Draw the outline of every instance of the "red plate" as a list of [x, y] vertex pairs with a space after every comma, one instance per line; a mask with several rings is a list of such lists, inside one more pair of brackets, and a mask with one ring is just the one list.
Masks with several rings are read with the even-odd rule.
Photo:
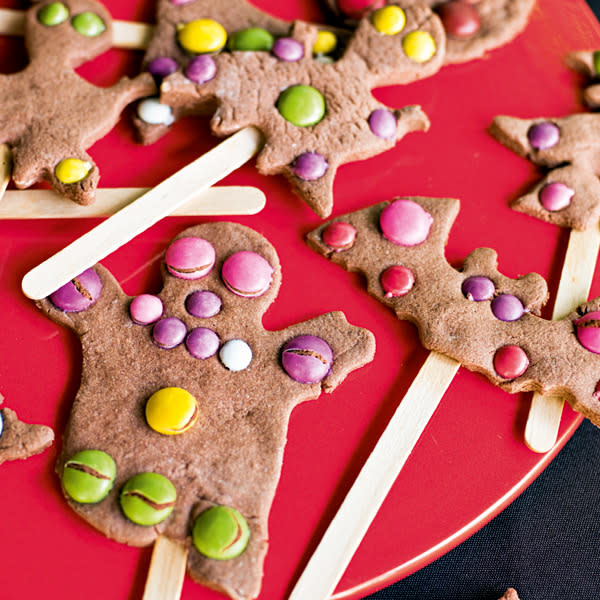
[[[566, 68], [563, 58], [568, 51], [600, 45], [600, 27], [582, 1], [540, 0], [527, 29], [516, 41], [485, 59], [447, 68], [423, 82], [377, 90], [377, 97], [394, 107], [420, 103], [433, 122], [429, 133], [412, 133], [392, 150], [378, 157], [341, 168], [335, 185], [335, 215], [400, 195], [454, 196], [462, 200], [462, 209], [448, 242], [447, 257], [456, 266], [477, 245], [497, 249], [501, 272], [512, 277], [535, 270], [547, 278], [554, 294], [569, 233], [509, 210], [507, 203], [540, 177], [538, 169], [498, 144], [486, 131], [494, 115], [561, 116], [584, 110], [580, 102], [583, 79]], [[254, 184], [267, 192], [268, 205], [260, 215], [235, 219], [262, 232], [279, 250], [284, 276], [280, 296], [264, 318], [266, 328], [277, 329], [330, 310], [343, 309], [351, 323], [373, 330], [379, 347], [374, 362], [350, 376], [336, 392], [296, 408], [292, 416], [282, 476], [270, 517], [271, 546], [266, 560], [262, 600], [285, 597], [426, 356], [411, 325], [397, 321], [391, 312], [366, 294], [362, 280], [323, 259], [305, 245], [302, 237], [320, 221], [290, 190], [283, 178], [263, 178], [248, 164], [227, 178], [226, 184]], [[52, 424], [59, 439], [51, 450], [24, 462], [7, 463], [1, 467], [2, 599], [140, 598], [152, 549], [131, 549], [108, 540], [77, 517], [64, 502], [53, 466], [80, 374], [81, 360], [77, 338], [42, 316], [20, 292], [20, 281], [25, 272], [95, 225], [98, 220], [6, 221], [0, 223], [0, 303], [4, 316], [0, 346], [0, 386], [7, 406], [15, 408], [25, 421]], [[358, 598], [425, 565], [474, 532], [522, 491], [543, 469], [581, 421], [569, 408], [565, 409], [558, 448], [544, 457], [531, 453], [522, 442], [530, 396], [509, 396], [478, 376], [461, 369], [431, 421], [339, 585], [336, 598]], [[100, 167], [103, 187], [154, 185], [214, 145], [205, 120], [180, 121], [169, 135], [151, 147], [136, 146], [126, 118], [117, 128], [90, 150]], [[198, 218], [167, 218], [103, 261], [130, 294], [158, 290], [160, 256], [171, 238]], [[114, 50], [81, 69], [81, 74], [100, 85], [109, 85], [126, 73], [134, 76], [142, 54]], [[313, 0], [283, 2], [264, 0], [258, 3], [283, 18], [319, 19]], [[20, 39], [1, 39], [0, 72], [15, 71], [27, 63]], [[152, 20], [151, 1], [107, 2], [116, 19]], [[220, 597], [187, 579], [182, 596], [188, 600]], [[3, 0], [2, 7], [18, 8], [17, 1]]]

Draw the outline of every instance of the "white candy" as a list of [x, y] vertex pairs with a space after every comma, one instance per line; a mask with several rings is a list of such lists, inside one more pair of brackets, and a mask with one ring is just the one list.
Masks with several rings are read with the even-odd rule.
[[137, 107], [137, 113], [140, 119], [149, 124], [154, 124], [171, 125], [175, 120], [173, 116], [171, 108], [167, 105], [163, 104], [156, 98], [147, 98], [140, 102]]
[[242, 340], [238, 339], [234, 339], [223, 344], [219, 352], [219, 356], [224, 366], [231, 371], [240, 371], [246, 369], [249, 365], [252, 359], [252, 351], [248, 344]]

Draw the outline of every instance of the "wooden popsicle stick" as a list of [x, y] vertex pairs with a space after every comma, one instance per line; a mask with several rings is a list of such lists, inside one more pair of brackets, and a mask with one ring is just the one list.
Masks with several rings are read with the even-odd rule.
[[[597, 225], [585, 231], [571, 231], [552, 316], [555, 320], [563, 318], [578, 306], [587, 300], [595, 269], [597, 257], [600, 247], [600, 227]], [[530, 449], [536, 452], [544, 453], [550, 450], [556, 442], [564, 403], [564, 396], [556, 394], [543, 395], [534, 393], [525, 429], [525, 442]]]
[[[91, 206], [82, 206], [66, 200], [51, 190], [13, 190], [5, 192], [3, 200], [0, 204], [0, 219], [80, 218], [106, 216], [117, 212], [151, 189], [149, 188], [101, 188], [96, 191], [96, 201]], [[194, 196], [184, 205], [169, 214], [173, 216], [247, 215], [255, 214], [264, 208], [266, 200], [263, 192], [257, 188], [246, 186], [222, 186], [209, 188]]]
[[12, 155], [9, 146], [6, 144], [0, 144], [0, 201], [3, 197], [7, 186], [11, 177], [12, 171]]
[[160, 535], [155, 541], [148, 575], [142, 600], [179, 600], [183, 585], [187, 561], [188, 548]]
[[192, 197], [212, 185], [243, 164], [259, 151], [263, 144], [262, 133], [255, 127], [245, 127], [194, 161], [118, 212], [27, 273], [22, 282], [22, 289], [25, 295], [36, 300], [44, 298], [88, 268], [188, 201]]
[[324, 600], [330, 597], [385, 498], [459, 368], [461, 363], [436, 352], [431, 352], [410, 387], [359, 474], [292, 591], [289, 600]]

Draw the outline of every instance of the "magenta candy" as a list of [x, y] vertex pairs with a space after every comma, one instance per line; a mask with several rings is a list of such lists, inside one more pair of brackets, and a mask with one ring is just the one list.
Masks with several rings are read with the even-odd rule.
[[273, 54], [282, 61], [289, 62], [294, 62], [303, 58], [304, 54], [304, 45], [294, 38], [279, 38], [274, 42], [272, 50]]
[[162, 78], [166, 77], [174, 72], [178, 69], [178, 63], [172, 58], [163, 56], [153, 59], [148, 65], [148, 70], [153, 76], [157, 77]]
[[464, 280], [461, 288], [462, 292], [468, 300], [479, 302], [489, 300], [492, 298], [495, 292], [495, 287], [493, 282], [489, 278], [482, 276], [473, 276]]
[[372, 133], [376, 136], [383, 139], [390, 139], [395, 137], [397, 128], [397, 121], [395, 115], [390, 111], [383, 108], [374, 110], [369, 117], [368, 122]]
[[214, 265], [215, 259], [215, 251], [213, 246], [207, 241], [201, 238], [195, 237], [186, 237], [175, 240], [169, 247], [166, 252], [165, 259], [166, 267], [171, 274], [182, 279], [191, 280], [200, 278], [208, 274]]
[[381, 276], [381, 283], [386, 297], [388, 298], [404, 296], [411, 290], [415, 282], [415, 277], [411, 270], [402, 265], [394, 265], [385, 270]]
[[214, 316], [220, 312], [222, 304], [220, 297], [216, 294], [210, 291], [203, 291], [195, 291], [187, 297], [185, 302], [187, 311], [193, 316], [200, 318], [209, 318]]
[[308, 181], [312, 181], [321, 178], [326, 172], [329, 166], [327, 161], [324, 156], [316, 152], [305, 152], [297, 157], [292, 166], [292, 171], [301, 179]]
[[441, 20], [447, 34], [454, 37], [463, 38], [472, 36], [480, 29], [481, 23], [479, 12], [467, 2], [456, 0], [452, 0], [434, 7]]
[[226, 259], [223, 265], [222, 272], [222, 277], [223, 281], [230, 291], [239, 296], [248, 297], [255, 297], [264, 294], [268, 289], [272, 281], [273, 268], [266, 259], [254, 252], [248, 251], [239, 251]]
[[134, 298], [130, 305], [130, 315], [132, 319], [136, 324], [147, 325], [156, 321], [162, 316], [164, 308], [161, 299], [157, 296], [149, 294], [143, 294]]
[[186, 338], [185, 343], [187, 349], [190, 354], [196, 358], [204, 360], [216, 354], [218, 350], [220, 343], [218, 335], [210, 329], [206, 328], [195, 328], [190, 331]]
[[516, 296], [509, 294], [500, 294], [492, 301], [491, 306], [492, 311], [495, 317], [502, 321], [510, 322], [511, 321], [515, 321], [521, 318], [525, 311], [522, 303]]
[[573, 321], [573, 322], [576, 327], [576, 334], [580, 344], [590, 351], [594, 353], [600, 354], [600, 311], [591, 311], [580, 318]]
[[414, 201], [406, 199], [399, 199], [388, 205], [382, 212], [380, 218], [380, 224], [384, 237], [396, 244], [404, 246], [412, 246], [420, 244], [427, 239], [433, 220], [432, 216]]
[[152, 333], [154, 343], [161, 348], [166, 349], [171, 349], [179, 345], [184, 341], [187, 331], [186, 325], [179, 319], [174, 317], [169, 317], [160, 320], [155, 324]]
[[542, 187], [539, 193], [539, 198], [540, 202], [545, 209], [549, 211], [557, 211], [567, 207], [571, 202], [571, 200], [575, 192], [571, 187], [559, 182], [551, 182]]
[[550, 122], [541, 122], [531, 126], [527, 134], [530, 143], [533, 148], [540, 150], [545, 150], [553, 147], [559, 142], [560, 136], [560, 130], [556, 125]]
[[322, 233], [322, 241], [328, 246], [339, 252], [340, 251], [350, 249], [354, 244], [357, 233], [355, 227], [348, 223], [339, 221], [340, 222], [333, 222], [326, 226]]
[[211, 80], [215, 77], [217, 70], [216, 64], [213, 58], [209, 55], [201, 55], [192, 59], [185, 68], [185, 76], [194, 83], [201, 84], [205, 83]]
[[494, 356], [493, 362], [496, 373], [502, 378], [510, 380], [514, 379], [524, 374], [529, 365], [529, 360], [526, 353], [521, 347], [514, 345], [507, 345], [497, 350]]
[[320, 382], [329, 374], [333, 361], [333, 351], [327, 342], [319, 337], [311, 335], [300, 335], [287, 342], [282, 351], [282, 365], [287, 374], [297, 382], [310, 384]]
[[102, 283], [96, 271], [90, 268], [51, 294], [49, 298], [53, 305], [65, 312], [79, 312], [85, 310], [95, 303], [99, 297], [102, 289]]

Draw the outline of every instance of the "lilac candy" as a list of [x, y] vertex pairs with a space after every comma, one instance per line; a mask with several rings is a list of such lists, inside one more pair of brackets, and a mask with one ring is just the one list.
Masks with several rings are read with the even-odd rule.
[[293, 172], [301, 179], [308, 181], [312, 181], [321, 178], [326, 172], [329, 166], [327, 161], [324, 156], [316, 152], [307, 152], [298, 156], [292, 166]]
[[386, 109], [383, 108], [374, 110], [369, 117], [368, 122], [372, 133], [376, 136], [383, 139], [389, 139], [395, 137], [397, 128], [397, 120], [393, 113]]
[[495, 317], [502, 321], [509, 322], [519, 320], [525, 311], [523, 304], [516, 296], [509, 294], [500, 294], [492, 301], [491, 306], [492, 311]]
[[189, 353], [196, 358], [203, 360], [215, 355], [219, 349], [220, 341], [218, 336], [213, 330], [206, 328], [201, 327], [191, 330], [187, 336], [185, 342], [186, 347]]
[[321, 338], [311, 335], [300, 335], [287, 342], [282, 351], [282, 365], [287, 374], [297, 382], [310, 384], [319, 382], [325, 378], [330, 372], [333, 360], [333, 351], [327, 342]]
[[172, 58], [165, 56], [160, 56], [151, 61], [148, 65], [148, 70], [153, 76], [157, 77], [162, 78], [166, 77], [174, 72], [178, 69], [178, 63]]
[[220, 297], [216, 294], [210, 291], [203, 290], [194, 292], [187, 297], [185, 303], [187, 311], [193, 316], [200, 318], [209, 318], [214, 316], [220, 312], [222, 304]]
[[287, 62], [294, 62], [303, 58], [304, 54], [304, 45], [294, 38], [285, 37], [287, 38], [280, 38], [276, 40], [273, 46], [272, 51], [275, 56], [281, 60]]
[[571, 202], [571, 200], [575, 192], [571, 187], [559, 182], [553, 182], [547, 184], [540, 189], [539, 196], [540, 202], [545, 209], [549, 211], [557, 211], [567, 207]]
[[533, 148], [540, 150], [545, 150], [553, 147], [558, 143], [560, 136], [560, 130], [556, 125], [547, 121], [534, 124], [529, 129], [527, 135], [530, 143]]
[[133, 299], [130, 305], [130, 316], [135, 323], [141, 325], [148, 325], [158, 320], [163, 315], [163, 305], [161, 299], [157, 296], [149, 294], [142, 294]]
[[171, 349], [182, 343], [185, 338], [187, 331], [186, 325], [179, 319], [174, 317], [169, 317], [159, 320], [155, 325], [152, 332], [153, 340], [158, 347], [165, 349]]
[[489, 278], [482, 276], [473, 276], [464, 280], [461, 288], [463, 293], [468, 300], [475, 301], [477, 302], [490, 300], [493, 296], [495, 292], [495, 287], [493, 282]]
[[56, 307], [65, 312], [79, 312], [85, 310], [95, 303], [99, 297], [102, 289], [102, 283], [96, 271], [90, 268], [54, 292], [50, 296], [50, 300]]
[[192, 59], [187, 65], [185, 69], [185, 74], [188, 79], [195, 83], [200, 84], [206, 83], [215, 77], [217, 70], [216, 64], [213, 58], [209, 55], [201, 55]]

